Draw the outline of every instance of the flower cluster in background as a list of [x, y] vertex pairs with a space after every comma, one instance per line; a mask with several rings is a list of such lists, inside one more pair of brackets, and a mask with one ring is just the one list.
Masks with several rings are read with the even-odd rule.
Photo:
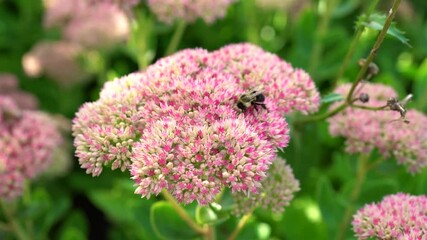
[[353, 229], [357, 237], [361, 240], [374, 238], [377, 239], [396, 239], [400, 240], [419, 239], [424, 239], [427, 234], [427, 197], [423, 195], [421, 196], [413, 196], [406, 194], [401, 193], [397, 194], [385, 196], [382, 201], [376, 204], [368, 204], [358, 211], [353, 217]]
[[246, 195], [242, 193], [234, 193], [232, 196], [236, 206], [233, 210], [233, 214], [240, 216], [252, 211], [256, 207], [260, 206], [265, 209], [268, 209], [275, 213], [279, 213], [283, 212], [285, 207], [289, 205], [294, 196], [294, 193], [300, 190], [299, 186], [299, 182], [294, 176], [291, 168], [286, 164], [284, 159], [277, 158], [270, 167], [267, 176], [261, 184], [263, 186], [257, 195]]
[[0, 144], [2, 164], [0, 175], [0, 198], [8, 200], [12, 200], [22, 194], [23, 182], [28, 179], [32, 179], [36, 177], [42, 172], [47, 169], [51, 162], [54, 149], [61, 144], [62, 138], [51, 119], [44, 114], [37, 111], [23, 110], [18, 107], [11, 98], [0, 96]]
[[128, 11], [139, 1], [115, 1], [77, 0], [73, 1], [63, 0], [45, 0], [45, 7], [44, 24], [47, 29], [55, 28], [59, 28], [62, 34], [62, 38], [58, 40], [44, 41], [37, 43], [24, 57], [22, 63], [25, 71], [28, 76], [37, 77], [44, 74], [53, 80], [57, 81], [62, 85], [70, 85], [85, 80], [88, 75], [82, 67], [80, 59], [85, 52], [91, 50], [102, 50], [111, 48], [118, 44], [125, 42], [128, 38], [130, 34], [130, 21]]
[[76, 44], [65, 41], [43, 41], [36, 44], [29, 52], [24, 55], [22, 62], [25, 73], [31, 77], [38, 77], [44, 74], [53, 80], [57, 81], [61, 85], [65, 86], [84, 81], [87, 76], [87, 74], [77, 60], [77, 59], [83, 51], [82, 47]]
[[19, 89], [18, 85], [18, 81], [15, 75], [7, 73], [0, 73], [0, 95], [4, 97], [8, 97], [12, 99], [19, 108], [24, 109], [32, 110], [37, 109], [38, 105], [38, 101], [37, 98], [30, 94]]
[[70, 20], [64, 30], [64, 38], [69, 41], [90, 49], [99, 49], [107, 48], [124, 41], [127, 39], [130, 32], [130, 24], [127, 16], [117, 5], [109, 3], [99, 3], [88, 7], [84, 10], [76, 13]]
[[[169, 57], [164, 58], [152, 65], [144, 72], [129, 75], [105, 84], [98, 101], [83, 105], [73, 121], [74, 142], [81, 167], [94, 176], [100, 175], [103, 166], [111, 164], [112, 169], [130, 170], [137, 187], [136, 193], [146, 197], [157, 194], [163, 189], [167, 189], [179, 202], [188, 203], [195, 201], [204, 204], [211, 203], [224, 186], [230, 188], [233, 193], [257, 194], [261, 188], [261, 183], [268, 175], [268, 171], [276, 156], [276, 149], [286, 147], [289, 140], [288, 126], [282, 114], [295, 110], [308, 111], [316, 111], [319, 103], [317, 91], [311, 79], [303, 71], [294, 69], [287, 63], [255, 46], [244, 44], [238, 44], [225, 47], [215, 52], [210, 53], [202, 49], [183, 50]], [[263, 84], [267, 110], [250, 107], [244, 113], [236, 107], [238, 98], [248, 90]], [[219, 54], [223, 51], [238, 51], [245, 48], [248, 55], [242, 55], [240, 61], [247, 63], [255, 54], [261, 59], [272, 59], [249, 73], [252, 77], [243, 77], [237, 70], [241, 63], [233, 64], [235, 59]], [[286, 93], [293, 103], [286, 103], [274, 97]], [[275, 69], [277, 63], [283, 70], [268, 74], [268, 70]], [[290, 189], [295, 190], [295, 184], [289, 184]], [[285, 172], [287, 168], [279, 168]], [[219, 65], [220, 61], [226, 65]]]
[[70, 130], [70, 121], [64, 117], [51, 115], [37, 110], [38, 102], [34, 96], [19, 89], [18, 84], [18, 80], [14, 75], [7, 73], [0, 73], [0, 182], [2, 183], [0, 187], [0, 199], [12, 200], [21, 195], [24, 181], [33, 179], [41, 175], [58, 176], [62, 175], [70, 169], [72, 161], [70, 152], [70, 144], [65, 141], [61, 134], [69, 134]]
[[[418, 172], [427, 165], [427, 117], [423, 114], [415, 110], [409, 110], [406, 114], [406, 118], [411, 122], [407, 124], [400, 119], [400, 113], [392, 111], [373, 111], [355, 108], [349, 108], [328, 119], [330, 133], [335, 136], [342, 136], [346, 138], [346, 151], [352, 153], [370, 153], [375, 147], [382, 153], [385, 158], [393, 156], [397, 159], [398, 163], [407, 166], [409, 171], [412, 173]], [[390, 87], [382, 84], [364, 83], [361, 90], [357, 90], [358, 94], [363, 93], [369, 95], [369, 106], [384, 106], [389, 98], [393, 98], [397, 96], [396, 92]], [[345, 96], [350, 89], [351, 84], [346, 84], [337, 88], [335, 92]]]
[[199, 18], [203, 19], [207, 23], [213, 23], [216, 19], [223, 18], [230, 4], [234, 3], [234, 0], [218, 0], [214, 1], [208, 0], [197, 0], [193, 1], [179, 0], [148, 0], [147, 2], [150, 8], [161, 22], [171, 23], [177, 20], [183, 20], [187, 22], [193, 22]]
[[[46, 28], [58, 27], [62, 29], [64, 33], [64, 38], [75, 43], [92, 48], [100, 48], [121, 42], [127, 39], [130, 29], [130, 23], [122, 7], [130, 7], [138, 3], [134, 1], [115, 1], [77, 0], [73, 1], [61, 0], [52, 0], [45, 3], [46, 8], [44, 18], [44, 24]], [[90, 37], [94, 38], [89, 41]], [[98, 45], [93, 44], [98, 42]]]

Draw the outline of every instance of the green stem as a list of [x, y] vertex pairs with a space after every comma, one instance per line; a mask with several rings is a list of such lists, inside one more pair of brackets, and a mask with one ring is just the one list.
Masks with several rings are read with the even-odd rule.
[[181, 218], [194, 230], [199, 233], [203, 235], [205, 235], [207, 234], [207, 230], [204, 228], [195, 223], [194, 221], [187, 213], [182, 207], [174, 198], [168, 191], [164, 190], [163, 189], [162, 194], [165, 198], [172, 206], [176, 211]]
[[393, 19], [401, 0], [394, 0], [393, 5], [389, 12], [389, 14], [383, 27], [373, 47], [372, 48], [368, 57], [365, 61], [358, 74], [356, 79], [353, 83], [349, 92], [346, 98], [346, 102], [334, 109], [321, 115], [317, 115], [305, 118], [294, 122], [295, 125], [297, 125], [316, 121], [320, 121], [328, 118], [335, 115], [350, 106], [363, 109], [370, 110], [383, 110], [387, 106], [373, 107], [359, 105], [355, 105], [353, 95], [356, 88], [362, 79], [366, 72], [369, 65], [375, 57], [387, 33], [387, 31], [391, 24]]
[[228, 239], [228, 240], [232, 240], [236, 239], [236, 238], [245, 225], [252, 215], [252, 211], [248, 213], [241, 218], [237, 226], [232, 233]]
[[132, 26], [132, 31], [127, 43], [127, 47], [130, 53], [137, 62], [139, 67], [139, 70], [142, 71], [146, 69], [153, 59], [155, 54], [155, 46], [156, 35], [153, 31], [154, 25], [152, 16], [144, 11], [134, 11], [133, 15], [134, 15], [131, 26]]
[[383, 162], [384, 158], [380, 158], [375, 161], [371, 163], [367, 166], [367, 169], [370, 170], [375, 168], [380, 164]]
[[[31, 185], [30, 181], [25, 181], [24, 184], [23, 195], [22, 200], [23, 198], [23, 203], [25, 207], [29, 207], [31, 203]], [[33, 235], [34, 231], [34, 226], [33, 222], [30, 218], [26, 218], [28, 219], [25, 222], [25, 227], [26, 225], [27, 232], [29, 235]]]
[[344, 103], [332, 110], [324, 113], [320, 115], [315, 115], [306, 117], [302, 119], [295, 121], [294, 124], [297, 125], [308, 123], [310, 122], [321, 121], [333, 116], [344, 110], [349, 105], [346, 103]]
[[355, 108], [357, 108], [361, 109], [374, 111], [383, 110], [387, 107], [388, 107], [387, 105], [379, 106], [380, 107], [370, 106], [366, 106], [362, 105], [352, 104], [351, 106]]
[[181, 40], [184, 32], [187, 25], [185, 21], [181, 20], [182, 21], [178, 21], [175, 31], [169, 44], [165, 53], [165, 57], [166, 56], [173, 54], [176, 51]]
[[371, 50], [369, 55], [360, 70], [356, 78], [356, 81], [353, 83], [351, 88], [347, 97], [347, 102], [351, 102], [352, 98], [353, 98], [353, 94], [356, 88], [362, 79], [366, 72], [370, 63], [371, 63], [377, 54], [378, 51], [385, 37], [399, 6], [401, 0], [394, 0], [392, 7], [389, 12], [387, 18], [381, 31], [372, 49]]
[[31, 239], [27, 234], [23, 228], [19, 223], [15, 217], [13, 213], [13, 209], [8, 206], [2, 201], [0, 199], [0, 205], [6, 218], [6, 221], [9, 223], [10, 229], [15, 235], [17, 239], [22, 240], [29, 240]]
[[[349, 63], [351, 58], [352, 58], [360, 39], [365, 27], [364, 25], [360, 25], [357, 30], [354, 38], [353, 39], [348, 52], [347, 53], [337, 75], [335, 82], [332, 84], [334, 85], [339, 82], [339, 81], [343, 75]], [[374, 10], [379, 0], [376, 0], [372, 1], [366, 14], [366, 18], [369, 19], [370, 16]]]
[[215, 232], [215, 228], [212, 226], [206, 226], [207, 231], [206, 234], [205, 239], [208, 240], [212, 240], [216, 239]]
[[320, 20], [320, 22], [315, 35], [315, 39], [312, 53], [310, 59], [309, 70], [308, 72], [313, 75], [317, 68], [321, 54], [323, 50], [323, 39], [328, 29], [332, 13], [333, 9], [334, 10], [337, 3], [337, 0], [322, 0], [318, 2], [320, 3], [318, 4], [323, 4], [323, 2], [326, 6], [325, 12], [323, 14]]
[[358, 160], [358, 163], [356, 175], [356, 181], [352, 191], [349, 198], [348, 204], [345, 210], [344, 215], [339, 228], [338, 231], [336, 239], [339, 240], [344, 240], [347, 230], [349, 224], [352, 216], [353, 211], [353, 207], [356, 202], [358, 199], [364, 182], [368, 171], [368, 163], [370, 155], [368, 154], [361, 154]]

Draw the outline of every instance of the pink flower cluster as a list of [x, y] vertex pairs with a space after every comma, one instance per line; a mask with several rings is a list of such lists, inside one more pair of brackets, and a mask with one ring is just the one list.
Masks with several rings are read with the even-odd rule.
[[275, 213], [279, 213], [283, 212], [285, 207], [289, 205], [294, 196], [294, 193], [300, 190], [299, 186], [299, 182], [294, 176], [291, 168], [287, 165], [283, 159], [277, 158], [271, 165], [266, 178], [261, 183], [262, 187], [257, 195], [249, 195], [249, 196], [242, 193], [236, 193], [232, 194], [236, 206], [233, 210], [233, 213], [238, 216], [244, 215], [260, 205], [263, 209], [268, 209]]
[[134, 7], [140, 3], [140, 0], [89, 0], [89, 2], [93, 4], [100, 3], [104, 3], [115, 4], [121, 8], [121, 9], [128, 10], [132, 9]]
[[78, 0], [71, 1], [65, 0], [55, 0], [46, 6], [45, 21], [46, 27], [62, 27], [64, 32], [65, 41], [66, 40], [84, 47], [98, 49], [108, 47], [126, 40], [129, 34], [130, 30], [129, 20], [125, 12], [121, 9], [119, 5], [124, 3], [112, 1]]
[[[397, 112], [384, 110], [382, 111], [373, 111], [355, 108], [347, 108], [347, 109], [329, 119], [329, 130], [332, 135], [337, 136], [342, 136], [346, 138], [346, 150], [351, 153], [370, 153], [375, 147], [386, 157], [394, 156], [400, 164], [406, 165], [411, 173], [418, 172], [427, 165], [427, 117], [421, 113], [415, 110], [409, 110], [405, 117], [411, 122], [407, 124], [400, 120], [400, 114]], [[364, 104], [371, 106], [383, 106], [387, 103], [387, 99], [397, 96], [396, 92], [390, 87], [381, 84], [365, 83], [359, 93], [365, 93], [369, 95], [369, 103]], [[350, 88], [350, 84], [346, 84], [337, 88], [335, 92], [339, 93], [345, 96]]]
[[[296, 86], [298, 81], [309, 81], [305, 77], [301, 78], [291, 66], [277, 78], [291, 83], [277, 85], [285, 87], [280, 89], [266, 88], [271, 92], [264, 91], [267, 110], [250, 107], [243, 113], [236, 107], [239, 96], [263, 82], [250, 81], [246, 82], [246, 78], [233, 74], [224, 68], [212, 64], [223, 49], [210, 53], [201, 49], [179, 51], [174, 55], [160, 60], [144, 72], [129, 75], [105, 84], [98, 101], [82, 105], [73, 122], [73, 134], [75, 138], [76, 154], [82, 167], [94, 176], [100, 175], [103, 166], [111, 164], [112, 168], [129, 169], [137, 187], [135, 192], [144, 197], [156, 195], [163, 189], [170, 191], [178, 201], [185, 203], [197, 201], [201, 204], [210, 203], [223, 187], [229, 187], [234, 192], [240, 192], [256, 194], [260, 188], [262, 180], [266, 178], [268, 170], [276, 156], [276, 149], [285, 147], [289, 141], [288, 126], [282, 115], [286, 113], [281, 101], [270, 96], [284, 92], [291, 92], [286, 86]], [[249, 48], [262, 55], [273, 56], [254, 46], [246, 44], [238, 44], [223, 48], [232, 49]], [[293, 94], [295, 102], [316, 105], [319, 101], [302, 100], [297, 88]], [[264, 68], [258, 67], [258, 75], [264, 75], [264, 70], [273, 69], [272, 62], [265, 62]], [[299, 106], [304, 109], [317, 109], [317, 106]], [[233, 60], [223, 58], [224, 62]]]
[[370, 204], [366, 205], [353, 216], [353, 221], [352, 223], [355, 234], [361, 240], [373, 238], [380, 239], [415, 240], [422, 240], [426, 239], [427, 233], [427, 196], [413, 196], [402, 193], [390, 195], [385, 197], [382, 201], [377, 204]]
[[250, 44], [238, 44], [224, 47], [212, 53], [212, 56], [209, 60], [208, 64], [227, 72], [242, 80], [239, 84], [245, 89], [251, 86], [263, 86], [264, 90], [269, 97], [277, 101], [278, 110], [283, 114], [287, 114], [296, 111], [300, 112], [304, 114], [316, 112], [320, 104], [320, 96], [313, 81], [307, 73], [301, 69], [295, 69], [288, 63], [282, 60], [277, 56], [273, 54], [265, 52], [260, 48]]
[[53, 42], [43, 41], [36, 44], [29, 52], [24, 55], [22, 62], [24, 70], [28, 76], [34, 77], [38, 77], [45, 73], [50, 78], [57, 81], [60, 85], [65, 86], [85, 80], [87, 74], [79, 64], [77, 59], [84, 50], [78, 45], [70, 42], [62, 41], [55, 41]]
[[64, 30], [64, 35], [65, 39], [71, 42], [76, 43], [84, 47], [93, 49], [106, 48], [125, 41], [127, 39], [130, 32], [130, 24], [127, 15], [116, 5], [112, 3], [97, 3], [92, 6], [90, 5], [82, 11], [74, 13], [73, 17], [70, 20]]
[[160, 21], [168, 23], [172, 23], [176, 20], [183, 20], [187, 22], [194, 22], [197, 18], [201, 18], [207, 23], [213, 23], [216, 19], [223, 18], [226, 13], [227, 9], [235, 0], [218, 0], [214, 1], [208, 0], [196, 0], [192, 1], [180, 0], [148, 0], [147, 2], [150, 8], [157, 16]]
[[130, 22], [126, 12], [130, 7], [138, 3], [138, 0], [121, 1], [109, 0], [45, 0], [45, 5], [46, 9], [44, 17], [44, 23], [47, 28], [57, 27], [61, 28], [62, 34], [62, 39], [54, 41], [43, 41], [36, 44], [23, 58], [22, 63], [27, 76], [38, 77], [45, 73], [50, 78], [57, 81], [62, 85], [68, 85], [83, 81], [87, 79], [87, 74], [84, 69], [80, 66], [79, 59], [84, 54], [86, 49], [105, 49], [126, 41], [130, 33]]
[[18, 88], [18, 80], [15, 75], [7, 73], [0, 73], [0, 95], [6, 97], [12, 98], [15, 103], [17, 104], [19, 108], [33, 110], [37, 108], [38, 104], [38, 102], [36, 98], [32, 95], [26, 92], [22, 91]]
[[61, 143], [62, 139], [51, 120], [43, 114], [36, 111], [22, 110], [8, 97], [0, 96], [0, 183], [0, 199], [13, 200], [21, 194], [24, 180], [34, 178], [47, 168], [50, 164], [53, 150]]

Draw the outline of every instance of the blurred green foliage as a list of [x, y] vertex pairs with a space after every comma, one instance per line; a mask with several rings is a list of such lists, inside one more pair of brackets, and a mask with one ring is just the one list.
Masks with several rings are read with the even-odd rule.
[[[338, 82], [354, 81], [359, 68], [357, 60], [367, 56], [370, 50], [390, 5], [390, 1], [380, 1], [376, 11], [384, 15], [376, 15], [366, 23], [359, 18], [370, 1], [337, 1], [323, 0], [307, 2], [308, 6], [299, 12], [261, 9], [255, 6], [253, 0], [241, 0], [230, 8], [225, 18], [209, 26], [200, 20], [188, 26], [179, 45], [179, 49], [201, 47], [212, 51], [230, 43], [249, 41], [277, 54], [294, 66], [308, 70], [321, 93], [330, 96], [324, 100], [325, 106], [341, 96], [328, 95]], [[75, 168], [69, 175], [54, 181], [38, 181], [32, 187], [32, 193], [21, 204], [25, 205], [24, 211], [18, 213], [21, 219], [34, 219], [35, 239], [85, 239], [95, 237], [110, 239], [158, 239], [156, 232], [171, 240], [178, 233], [186, 239], [193, 238], [198, 235], [180, 221], [170, 206], [159, 198], [141, 199], [133, 193], [134, 189], [128, 175], [117, 172], [105, 171], [100, 177], [92, 178], [79, 168], [76, 159]], [[292, 122], [300, 116], [288, 116], [292, 128], [290, 145], [280, 155], [288, 161], [301, 185], [301, 190], [283, 214], [278, 216], [264, 211], [256, 211], [236, 239], [333, 239], [340, 222], [355, 180], [357, 156], [344, 154], [343, 139], [330, 137], [326, 121], [300, 126], [292, 126]], [[140, 25], [134, 26], [135, 39], [129, 42], [128, 48], [120, 47], [100, 56], [105, 62], [103, 79], [94, 73], [92, 81], [65, 88], [45, 77], [31, 79], [24, 74], [21, 63], [22, 57], [35, 43], [43, 39], [57, 39], [60, 33], [53, 31], [45, 31], [42, 26], [43, 8], [40, 0], [0, 0], [0, 72], [9, 72], [19, 76], [21, 88], [36, 95], [44, 111], [61, 114], [71, 119], [82, 103], [97, 99], [99, 91], [105, 81], [138, 70], [139, 61], [152, 61], [162, 57], [175, 27], [156, 22], [145, 5], [138, 6], [136, 16]], [[427, 107], [427, 1], [423, 0], [404, 1], [405, 9], [399, 12], [395, 21], [394, 36], [388, 36], [382, 45], [375, 60], [381, 71], [372, 81], [392, 85], [402, 97], [409, 93], [414, 93], [414, 99], [409, 106], [425, 112]], [[369, 172], [356, 205], [360, 207], [367, 203], [380, 200], [384, 195], [399, 192], [418, 194], [427, 194], [427, 171], [411, 176], [391, 158]], [[335, 78], [355, 33], [356, 22], [369, 27], [363, 33], [348, 67], [341, 79]], [[216, 236], [222, 240], [232, 232], [238, 221], [234, 216], [224, 222], [218, 221]], [[326, 17], [319, 5], [335, 6]], [[211, 221], [210, 210], [198, 210], [204, 211], [201, 221]], [[355, 239], [349, 227], [347, 234], [347, 239]], [[326, 26], [320, 27], [321, 21], [326, 21]], [[149, 54], [140, 57], [142, 50]], [[89, 209], [95, 209], [95, 218]], [[318, 55], [313, 51], [320, 48]]]

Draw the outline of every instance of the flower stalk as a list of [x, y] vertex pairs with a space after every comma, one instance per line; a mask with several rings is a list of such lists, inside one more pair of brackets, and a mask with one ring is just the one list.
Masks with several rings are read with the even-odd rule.
[[315, 40], [312, 53], [310, 59], [309, 71], [308, 72], [313, 75], [316, 71], [319, 63], [319, 60], [323, 50], [323, 39], [325, 35], [328, 30], [329, 25], [332, 15], [332, 13], [336, 6], [338, 2], [337, 0], [321, 0], [323, 1], [319, 1], [319, 5], [325, 6], [324, 7], [324, 9], [320, 6], [319, 7], [319, 13], [322, 9], [323, 13], [320, 19], [320, 21], [319, 25], [315, 34]]
[[236, 239], [236, 238], [245, 225], [252, 215], [252, 211], [248, 213], [241, 218], [237, 226], [232, 233], [228, 239], [228, 240], [232, 240]]
[[345, 210], [344, 215], [339, 228], [336, 239], [339, 240], [344, 240], [345, 238], [346, 232], [350, 223], [351, 217], [352, 217], [353, 207], [359, 197], [360, 193], [368, 171], [369, 167], [368, 163], [370, 155], [368, 154], [361, 154], [358, 160], [357, 170], [356, 175], [356, 181], [352, 191], [349, 197], [348, 205]]
[[373, 47], [370, 52], [370, 53], [364, 62], [356, 78], [356, 80], [353, 84], [348, 95], [347, 96], [347, 102], [350, 104], [352, 100], [354, 91], [360, 82], [367, 71], [369, 65], [373, 60], [376, 56], [379, 49], [385, 37], [395, 15], [399, 6], [401, 0], [395, 0], [393, 3], [392, 7], [389, 12], [387, 18], [381, 31]]
[[[346, 55], [337, 75], [336, 79], [334, 83], [335, 84], [340, 80], [344, 73], [349, 63], [351, 58], [352, 58], [360, 39], [364, 30], [365, 30], [365, 26], [361, 25], [362, 26], [359, 26], [351, 43], [349, 50]], [[372, 1], [366, 14], [366, 18], [369, 19], [369, 18], [376, 6], [379, 0], [376, 0]]]
[[321, 115], [313, 116], [300, 120], [295, 122], [297, 125], [312, 122], [324, 120], [330, 117], [335, 115], [344, 110], [348, 107], [352, 107], [361, 108], [368, 110], [383, 110], [388, 106], [372, 107], [355, 105], [353, 96], [356, 88], [363, 79], [370, 65], [377, 54], [378, 50], [382, 43], [385, 37], [394, 17], [398, 7], [400, 3], [400, 0], [395, 0], [389, 12], [388, 16], [384, 25], [366, 60], [364, 61], [355, 81], [354, 81], [348, 94], [347, 94], [345, 103], [334, 109]]
[[168, 191], [164, 190], [163, 189], [162, 194], [165, 198], [172, 206], [176, 211], [181, 218], [194, 230], [199, 233], [203, 235], [205, 235], [207, 234], [207, 230], [196, 223], [194, 221], [187, 213], [182, 207], [174, 198]]
[[178, 21], [175, 31], [169, 44], [165, 53], [165, 57], [166, 56], [173, 54], [177, 49], [187, 25], [186, 22], [181, 20], [182, 21]]
[[28, 235], [25, 230], [19, 223], [15, 217], [13, 211], [14, 210], [10, 206], [6, 206], [6, 203], [0, 200], [0, 206], [6, 218], [6, 221], [10, 224], [1, 227], [4, 227], [13, 232], [18, 240], [29, 240], [31, 239]]

